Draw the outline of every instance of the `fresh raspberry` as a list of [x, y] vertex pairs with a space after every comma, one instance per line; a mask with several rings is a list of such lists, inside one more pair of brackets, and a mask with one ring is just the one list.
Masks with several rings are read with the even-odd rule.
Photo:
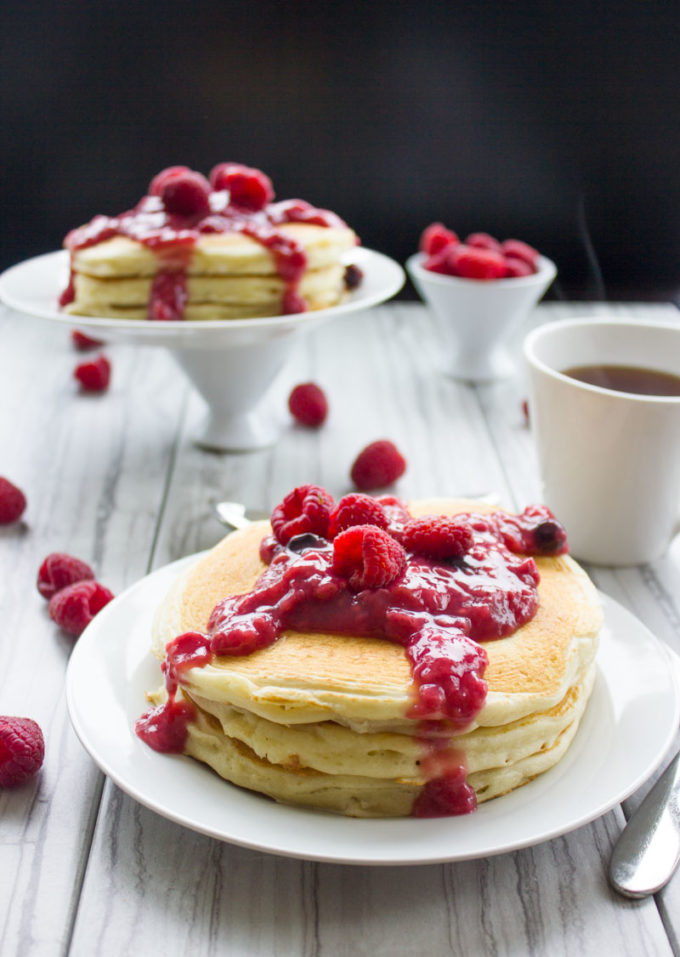
[[441, 222], [436, 222], [429, 225], [422, 233], [419, 244], [419, 250], [430, 256], [434, 255], [443, 248], [449, 245], [458, 243], [459, 239], [456, 233], [448, 229]]
[[223, 163], [218, 165], [211, 171], [210, 180], [215, 190], [228, 190], [230, 194], [230, 204], [254, 210], [261, 210], [275, 197], [271, 181], [268, 176], [259, 170], [235, 163]]
[[465, 244], [472, 247], [490, 250], [497, 252], [501, 252], [501, 243], [492, 235], [485, 232], [475, 232], [466, 237]]
[[161, 196], [163, 187], [172, 179], [178, 176], [192, 171], [186, 166], [177, 165], [169, 167], [161, 171], [153, 178], [149, 186], [148, 191], [149, 195]]
[[427, 516], [421, 518], [413, 519], [406, 523], [399, 537], [404, 547], [413, 553], [436, 559], [459, 559], [473, 546], [473, 530], [463, 521], [454, 517], [440, 516]]
[[37, 588], [41, 595], [49, 600], [56, 593], [62, 589], [76, 582], [85, 580], [94, 579], [94, 571], [84, 562], [68, 554], [55, 552], [50, 554], [45, 558], [38, 571]]
[[365, 447], [359, 454], [351, 467], [350, 476], [357, 488], [365, 491], [386, 486], [394, 482], [405, 472], [407, 463], [403, 456], [392, 442], [388, 440], [377, 440]]
[[328, 532], [328, 538], [333, 539], [340, 533], [350, 527], [360, 525], [372, 525], [385, 530], [389, 523], [388, 516], [384, 508], [375, 498], [359, 493], [351, 493], [340, 499], [330, 516]]
[[401, 526], [411, 519], [406, 503], [400, 499], [389, 495], [377, 496], [376, 500], [384, 509], [390, 526]]
[[103, 341], [98, 339], [92, 338], [77, 330], [72, 330], [71, 335], [72, 343], [78, 351], [89, 351], [93, 349], [98, 348], [104, 345]]
[[334, 539], [332, 571], [348, 580], [349, 587], [355, 592], [368, 588], [375, 589], [388, 585], [400, 575], [406, 566], [406, 554], [402, 546], [385, 531], [373, 525], [358, 525], [349, 528], [342, 532]]
[[434, 253], [430, 255], [422, 264], [424, 269], [441, 274], [448, 275], [452, 275], [452, 269], [449, 260], [449, 246], [443, 246]]
[[449, 250], [448, 261], [452, 274], [460, 277], [481, 280], [489, 280], [503, 278], [506, 274], [505, 258], [501, 253], [491, 250], [472, 247], [462, 243]]
[[538, 251], [526, 243], [516, 239], [507, 239], [501, 245], [501, 252], [507, 257], [512, 257], [526, 261], [535, 272], [538, 267], [539, 254]]
[[535, 269], [526, 261], [514, 256], [505, 256], [506, 269], [508, 277], [521, 277], [531, 275], [535, 273]]
[[322, 389], [313, 382], [298, 384], [291, 392], [288, 401], [288, 405], [291, 415], [302, 425], [312, 427], [318, 427], [325, 421], [328, 411], [328, 402]]
[[45, 749], [43, 734], [38, 724], [32, 719], [24, 717], [0, 716], [0, 788], [12, 788], [20, 785], [37, 773], [42, 766]]
[[211, 191], [209, 182], [200, 173], [187, 170], [167, 177], [160, 187], [160, 195], [167, 212], [183, 216], [204, 216], [210, 212], [209, 196]]
[[26, 497], [22, 491], [5, 477], [0, 476], [0, 525], [15, 523], [22, 515], [26, 507], [27, 503]]
[[74, 371], [74, 378], [80, 382], [82, 391], [91, 392], [101, 392], [106, 390], [109, 384], [111, 371], [111, 365], [109, 360], [104, 355], [100, 355], [95, 360], [79, 364]]
[[114, 597], [110, 590], [93, 580], [82, 580], [67, 586], [54, 594], [49, 602], [48, 610], [51, 618], [65, 631], [75, 636], [79, 635], [101, 609]]
[[327, 537], [329, 518], [335, 502], [332, 497], [325, 489], [315, 485], [305, 485], [296, 488], [286, 496], [283, 500], [272, 512], [271, 523], [275, 537], [280, 544], [285, 545], [294, 536], [308, 532]]

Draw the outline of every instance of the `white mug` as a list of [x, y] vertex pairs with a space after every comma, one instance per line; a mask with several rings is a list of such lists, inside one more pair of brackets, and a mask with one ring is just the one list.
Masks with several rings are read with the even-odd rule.
[[677, 528], [680, 509], [680, 396], [662, 397], [621, 392], [589, 385], [563, 374], [565, 370], [588, 365], [610, 365], [639, 367], [680, 376], [680, 326], [660, 323], [593, 319], [560, 320], [538, 327], [528, 335], [523, 346], [530, 376], [530, 417], [536, 443], [545, 502], [566, 528], [572, 555], [584, 561], [604, 565], [632, 565], [656, 559], [665, 551]]

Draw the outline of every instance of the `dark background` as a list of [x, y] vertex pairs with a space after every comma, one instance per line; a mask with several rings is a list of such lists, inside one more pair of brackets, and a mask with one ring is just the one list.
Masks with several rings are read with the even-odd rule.
[[422, 228], [437, 219], [464, 235], [477, 229], [526, 240], [557, 262], [560, 276], [550, 295], [564, 298], [679, 299], [680, 149], [678, 6], [672, 2], [447, 2], [359, 2], [152, 0], [62, 0], [58, 3], [27, 1], [5, 6], [0, 27], [0, 101], [3, 130], [0, 268], [59, 246], [66, 231], [97, 213], [116, 214], [137, 202], [154, 172], [170, 164], [186, 164], [207, 173], [218, 161], [233, 160], [262, 168], [272, 177], [278, 198], [297, 196], [339, 212], [357, 231], [365, 244], [403, 261], [415, 249]]

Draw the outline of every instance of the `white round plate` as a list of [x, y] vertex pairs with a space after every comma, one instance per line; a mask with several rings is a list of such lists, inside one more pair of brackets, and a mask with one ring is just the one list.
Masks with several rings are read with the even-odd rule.
[[178, 574], [199, 556], [191, 556], [158, 570], [131, 587], [102, 610], [75, 644], [67, 674], [67, 700], [72, 723], [83, 745], [102, 770], [127, 794], [166, 818], [197, 831], [245, 847], [296, 858], [343, 863], [385, 865], [430, 863], [480, 858], [534, 845], [568, 832], [602, 815], [636, 790], [659, 765], [673, 741], [680, 716], [680, 697], [673, 654], [623, 607], [601, 594], [605, 615], [595, 688], [577, 736], [561, 763], [522, 788], [484, 804], [472, 815], [452, 818], [365, 820], [285, 806], [227, 783], [202, 764], [184, 756], [158, 754], [140, 741], [134, 733], [134, 722], [148, 708], [144, 693], [161, 685], [160, 665], [148, 650], [153, 612]]
[[0, 300], [14, 310], [40, 318], [58, 321], [74, 328], [85, 329], [106, 339], [136, 343], [165, 345], [174, 348], [196, 345], [198, 340], [209, 337], [212, 344], [246, 332], [270, 330], [272, 334], [301, 329], [317, 321], [371, 307], [392, 297], [400, 290], [405, 280], [404, 271], [398, 263], [381, 253], [358, 246], [351, 254], [351, 261], [361, 268], [364, 274], [362, 284], [340, 304], [326, 309], [291, 315], [255, 319], [195, 321], [152, 321], [75, 316], [60, 312], [57, 299], [67, 283], [69, 268], [68, 252], [63, 250], [32, 258], [8, 269], [0, 277]]

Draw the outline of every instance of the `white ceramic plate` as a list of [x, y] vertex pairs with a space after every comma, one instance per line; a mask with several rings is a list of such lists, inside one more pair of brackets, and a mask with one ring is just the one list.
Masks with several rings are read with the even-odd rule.
[[113, 319], [67, 315], [59, 310], [58, 298], [68, 281], [68, 253], [64, 250], [32, 258], [8, 269], [0, 277], [0, 300], [14, 310], [37, 317], [65, 323], [72, 328], [85, 329], [110, 341], [114, 340], [138, 343], [167, 345], [175, 348], [195, 345], [199, 339], [209, 337], [212, 342], [226, 340], [233, 336], [256, 330], [260, 336], [266, 330], [275, 335], [284, 331], [301, 329], [316, 322], [370, 307], [389, 299], [400, 290], [405, 280], [405, 275], [400, 265], [385, 255], [359, 246], [352, 251], [351, 259], [364, 273], [362, 284], [339, 305], [320, 310], [292, 315], [254, 319], [178, 322]]
[[67, 699], [71, 719], [81, 742], [101, 769], [131, 797], [167, 818], [202, 833], [246, 847], [292, 857], [342, 863], [387, 865], [432, 863], [485, 857], [529, 846], [564, 834], [598, 817], [632, 793], [660, 764], [674, 737], [680, 716], [680, 697], [673, 654], [633, 616], [609, 597], [602, 596], [605, 617], [595, 689], [577, 736], [562, 763], [526, 786], [483, 805], [470, 816], [434, 819], [360, 820], [280, 805], [261, 796], [230, 785], [201, 764], [183, 756], [160, 755], [149, 748], [134, 735], [134, 722], [147, 708], [144, 691], [161, 685], [159, 665], [148, 650], [152, 615], [177, 574], [199, 556], [193, 556], [167, 566], [147, 576], [105, 607], [81, 636], [72, 653], [67, 676]]

